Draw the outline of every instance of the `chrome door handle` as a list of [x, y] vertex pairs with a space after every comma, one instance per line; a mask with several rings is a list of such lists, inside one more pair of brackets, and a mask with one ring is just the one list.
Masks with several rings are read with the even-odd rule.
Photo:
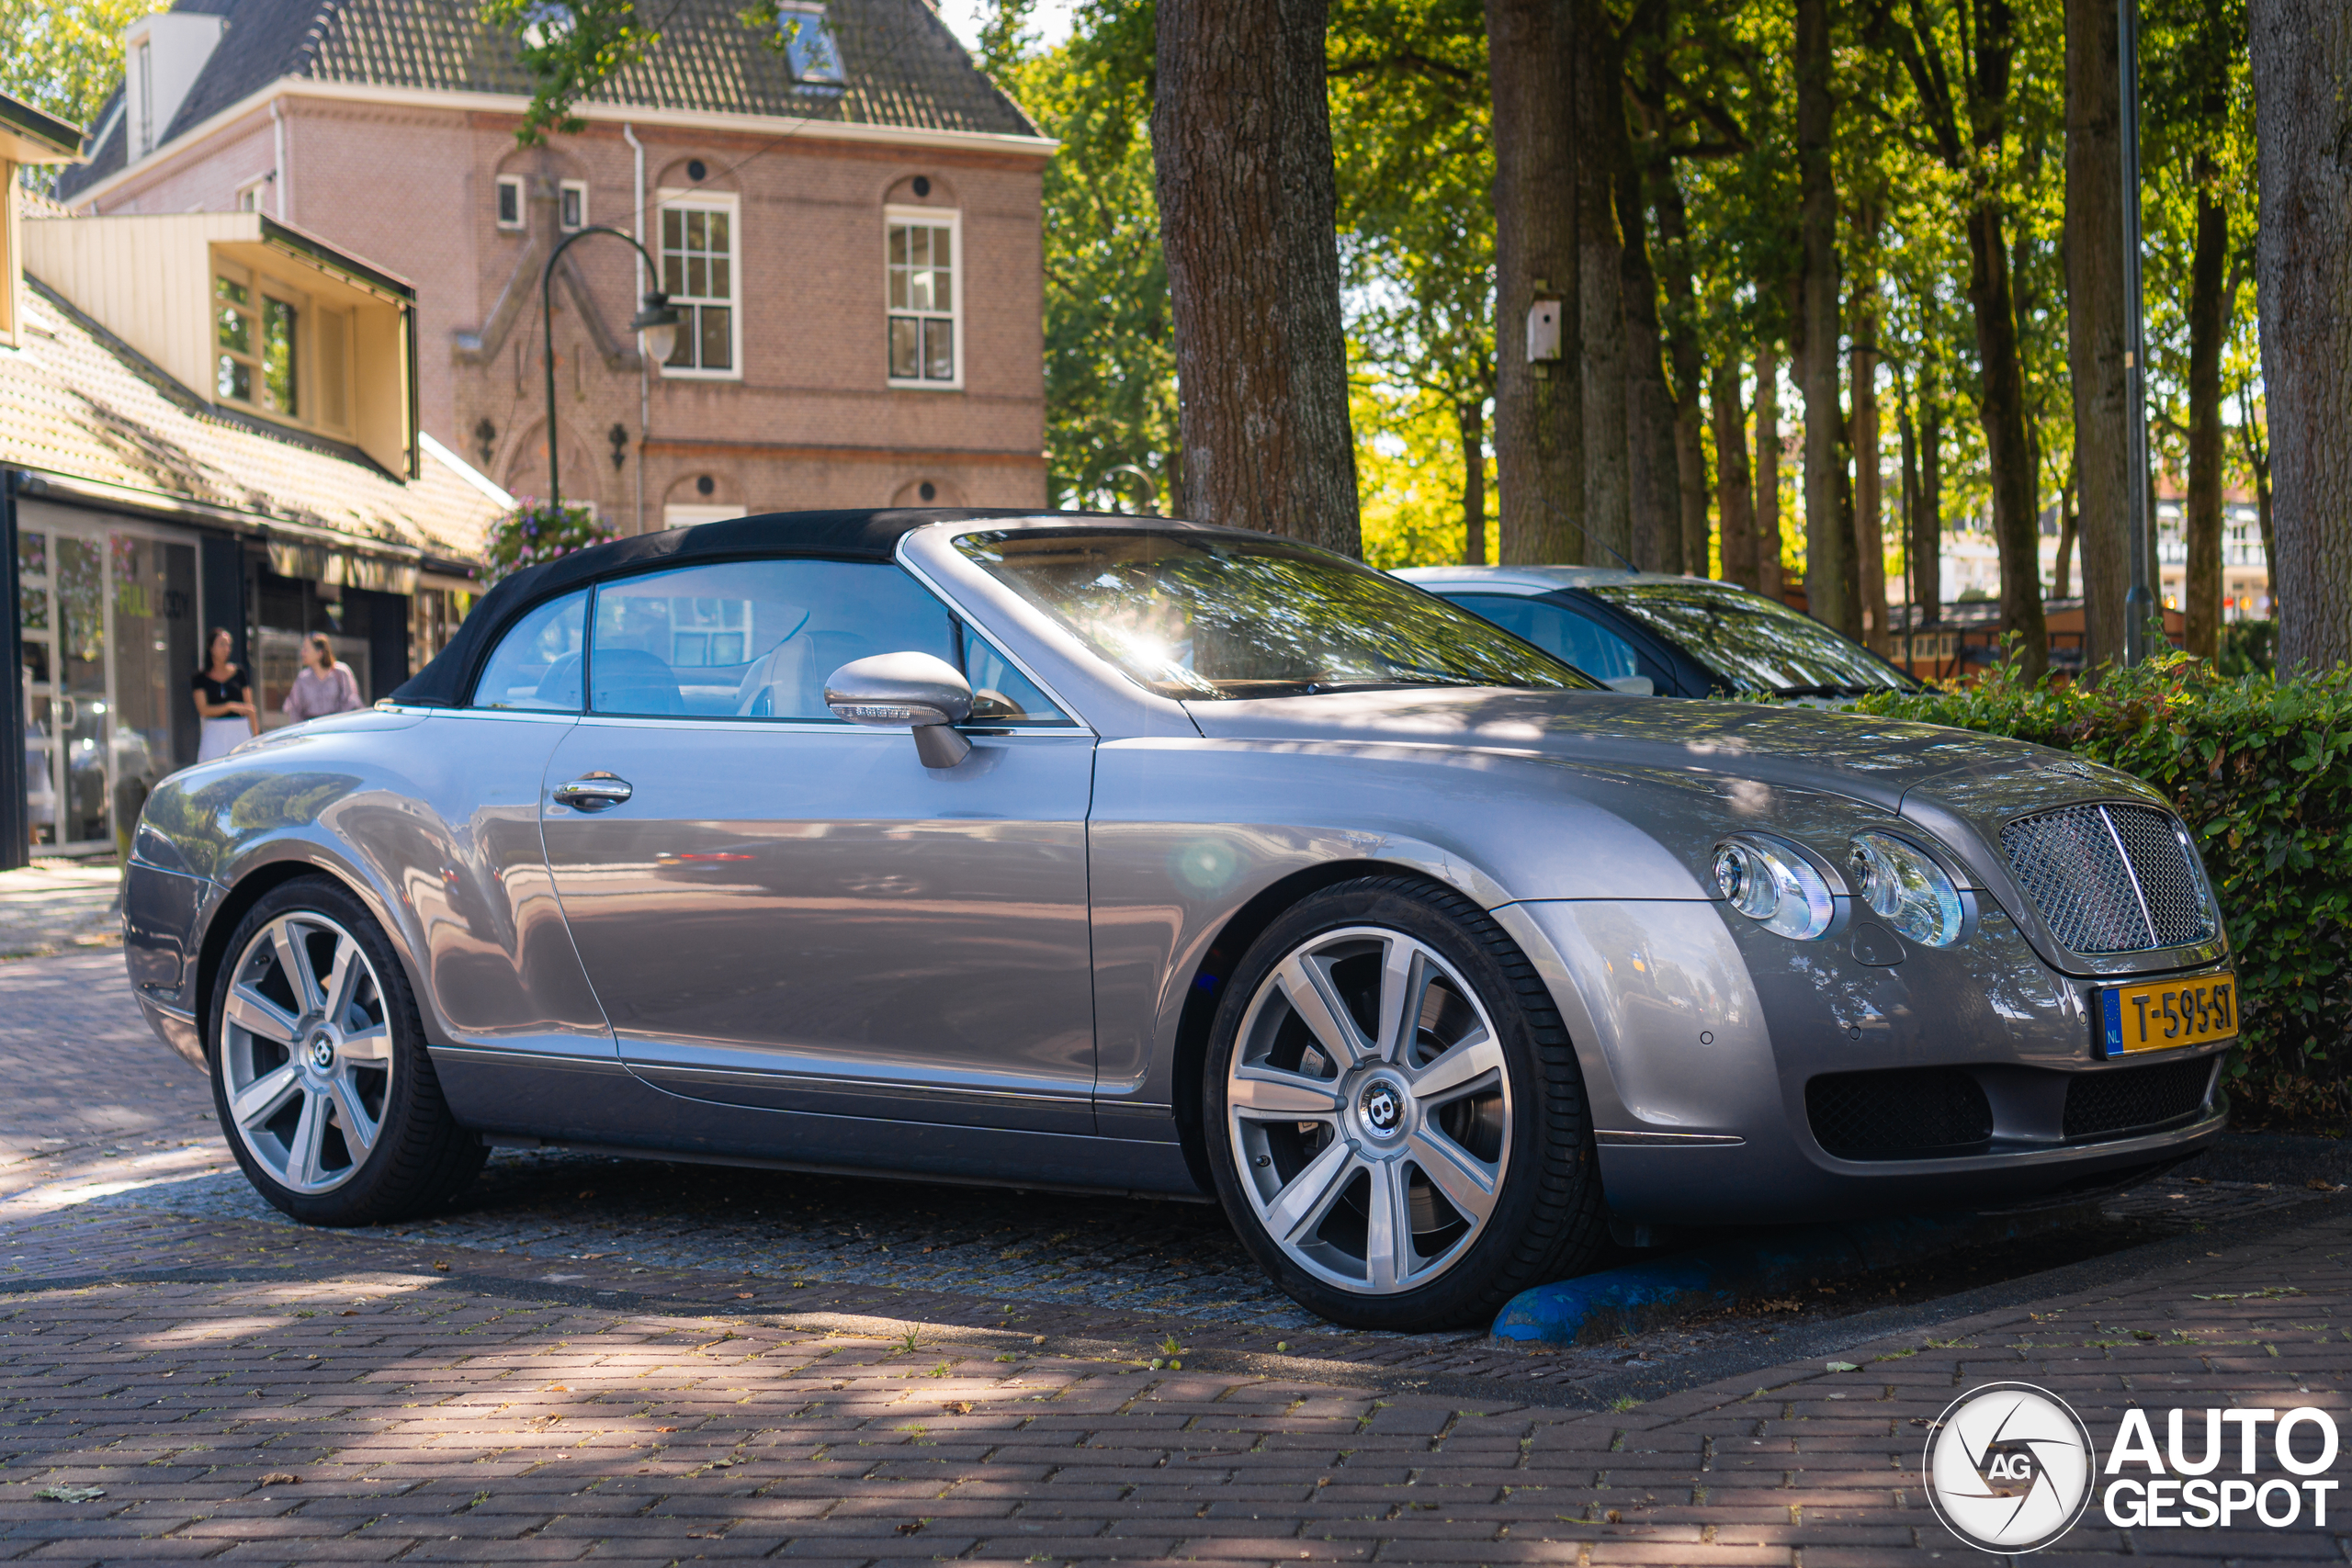
[[587, 774], [555, 788], [552, 793], [555, 802], [586, 812], [601, 811], [628, 801], [634, 792], [630, 784], [612, 774], [599, 772]]

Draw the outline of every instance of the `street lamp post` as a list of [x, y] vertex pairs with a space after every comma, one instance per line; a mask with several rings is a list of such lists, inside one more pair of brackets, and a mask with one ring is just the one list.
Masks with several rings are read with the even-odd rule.
[[[548, 505], [560, 506], [560, 496], [556, 384], [552, 347], [551, 283], [557, 264], [571, 243], [594, 234], [609, 234], [629, 243], [646, 262], [650, 276], [658, 282], [661, 273], [652, 257], [632, 235], [616, 228], [596, 224], [566, 235], [553, 249], [542, 271], [543, 362], [546, 396], [546, 435], [548, 450]], [[668, 360], [681, 317], [658, 288], [642, 295], [640, 309], [628, 325], [639, 337], [640, 352], [657, 367]], [[640, 456], [644, 433], [639, 432]]]

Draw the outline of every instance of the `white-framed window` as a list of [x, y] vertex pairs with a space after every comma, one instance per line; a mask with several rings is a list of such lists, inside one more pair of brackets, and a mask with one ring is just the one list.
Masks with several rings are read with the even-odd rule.
[[560, 184], [560, 227], [566, 231], [574, 231], [588, 226], [588, 186], [585, 181], [565, 180]]
[[741, 313], [735, 304], [741, 213], [734, 193], [666, 190], [660, 193], [661, 219], [659, 236], [663, 291], [682, 317], [675, 347], [662, 368], [666, 377], [738, 379], [741, 375]]
[[963, 385], [960, 336], [962, 270], [959, 214], [937, 209], [886, 209], [886, 361], [888, 384], [894, 387], [957, 390]]
[[503, 175], [497, 178], [495, 184], [495, 220], [497, 227], [503, 230], [519, 230], [525, 227], [526, 218], [523, 180], [520, 176]]
[[236, 211], [264, 211], [264, 197], [269, 180], [266, 177], [244, 186], [238, 190], [236, 197]]
[[215, 265], [211, 305], [215, 399], [281, 421], [343, 434], [349, 431], [351, 320], [347, 310], [315, 305], [309, 295], [279, 280], [225, 261]]

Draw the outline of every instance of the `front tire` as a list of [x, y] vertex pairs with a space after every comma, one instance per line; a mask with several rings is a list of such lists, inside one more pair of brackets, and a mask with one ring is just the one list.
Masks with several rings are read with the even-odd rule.
[[1519, 1291], [1589, 1268], [1607, 1242], [1585, 1093], [1572, 1047], [1541, 978], [1510, 937], [1471, 899], [1413, 877], [1351, 880], [1311, 896], [1275, 921], [1246, 953], [1220, 1005], [1204, 1066], [1204, 1100], [1212, 1175], [1231, 1224], [1276, 1284], [1313, 1313], [1352, 1328], [1413, 1332], [1486, 1322]]
[[303, 876], [272, 889], [254, 905], [232, 933], [212, 987], [208, 1032], [217, 1112], [230, 1145], [253, 1186], [276, 1208], [309, 1224], [361, 1225], [403, 1218], [438, 1205], [470, 1180], [487, 1155], [480, 1141], [456, 1124], [440, 1092], [407, 977], [383, 932], [361, 901], [342, 885], [325, 876]]

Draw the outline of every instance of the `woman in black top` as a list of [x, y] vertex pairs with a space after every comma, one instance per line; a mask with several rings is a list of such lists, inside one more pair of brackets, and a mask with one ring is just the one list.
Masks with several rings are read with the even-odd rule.
[[259, 733], [255, 705], [251, 700], [246, 671], [230, 660], [234, 640], [226, 629], [215, 627], [210, 634], [209, 663], [196, 672], [191, 683], [195, 704], [202, 720], [198, 761], [205, 761], [227, 755], [236, 745]]

